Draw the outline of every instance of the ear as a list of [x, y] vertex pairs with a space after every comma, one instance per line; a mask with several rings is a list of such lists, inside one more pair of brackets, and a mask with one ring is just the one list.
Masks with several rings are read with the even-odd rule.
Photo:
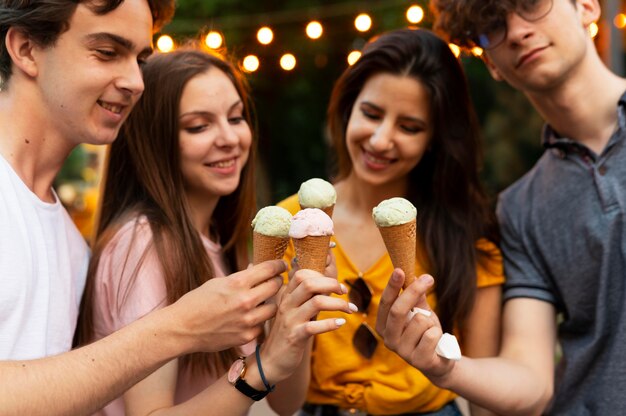
[[38, 73], [33, 51], [36, 46], [32, 40], [22, 31], [14, 27], [10, 27], [7, 32], [5, 39], [5, 43], [7, 51], [11, 58], [14, 66], [26, 74], [31, 77], [35, 77]]
[[496, 67], [488, 56], [486, 52], [483, 52], [482, 56], [481, 54], [481, 59], [482, 59], [489, 72], [494, 80], [499, 81], [503, 81], [503, 78]]
[[601, 12], [601, 8], [598, 0], [578, 0], [576, 4], [577, 4], [577, 9], [580, 14], [582, 20], [581, 20], [585, 28], [588, 28], [591, 23], [597, 22], [600, 18]]

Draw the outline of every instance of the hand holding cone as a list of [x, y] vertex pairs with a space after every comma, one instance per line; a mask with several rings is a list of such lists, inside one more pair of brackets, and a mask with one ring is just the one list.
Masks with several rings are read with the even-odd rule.
[[283, 208], [275, 206], [269, 206], [259, 210], [252, 223], [253, 229], [253, 262], [255, 265], [268, 260], [282, 259], [289, 241], [289, 232], [292, 217], [290, 213]]
[[315, 208], [308, 208], [300, 211], [293, 217], [289, 234], [293, 240], [298, 266], [303, 269], [309, 269], [324, 273], [326, 267], [326, 263], [329, 247], [330, 239], [333, 234], [333, 224], [331, 219], [326, 213], [319, 209]]
[[373, 218], [380, 232], [394, 267], [402, 269], [405, 275], [404, 289], [415, 280], [416, 244], [416, 218], [417, 210], [409, 201], [403, 198], [392, 198], [383, 201], [376, 207], [372, 211]]

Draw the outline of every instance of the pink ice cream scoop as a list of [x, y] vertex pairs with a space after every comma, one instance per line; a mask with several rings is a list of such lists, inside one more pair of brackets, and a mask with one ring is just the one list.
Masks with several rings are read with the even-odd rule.
[[326, 213], [319, 209], [315, 208], [308, 208], [298, 212], [292, 219], [289, 235], [293, 240], [296, 254], [297, 262], [300, 268], [307, 269], [311, 269], [323, 273], [326, 267], [326, 260], [329, 248], [330, 238], [334, 233], [332, 220]]

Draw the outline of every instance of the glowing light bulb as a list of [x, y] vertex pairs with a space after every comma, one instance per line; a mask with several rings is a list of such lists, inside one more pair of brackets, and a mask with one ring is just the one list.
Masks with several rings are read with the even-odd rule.
[[317, 21], [311, 21], [306, 27], [306, 33], [308, 37], [312, 39], [316, 39], [320, 38], [323, 32], [323, 28], [321, 24]]
[[367, 14], [363, 13], [358, 15], [355, 19], [354, 23], [357, 30], [361, 32], [364, 32], [369, 31], [372, 25], [372, 20], [370, 16]]
[[223, 36], [218, 32], [214, 31], [210, 31], [206, 36], [205, 39], [205, 43], [209, 48], [213, 49], [217, 49], [221, 47], [223, 43]]
[[172, 38], [168, 35], [163, 35], [158, 38], [157, 42], [157, 46], [158, 50], [165, 53], [170, 52], [174, 49], [174, 42]]
[[290, 71], [294, 69], [296, 65], [296, 60], [295, 56], [289, 53], [283, 55], [280, 59], [280, 64], [281, 68], [287, 71]]
[[483, 52], [484, 52], [482, 48], [478, 47], [473, 47], [471, 50], [472, 54], [477, 57], [478, 57], [482, 56]]
[[257, 71], [260, 65], [259, 59], [254, 55], [247, 55], [243, 60], [243, 67], [245, 71], [250, 72], [252, 72]]
[[449, 46], [453, 53], [458, 59], [459, 56], [461, 51], [460, 47], [454, 44], [450, 43]]
[[409, 7], [406, 12], [406, 17], [407, 19], [410, 23], [415, 24], [419, 23], [423, 20], [424, 16], [424, 11], [421, 6], [416, 5], [412, 5], [414, 6]]
[[347, 57], [348, 64], [351, 66], [355, 64], [361, 56], [361, 52], [356, 50], [351, 52], [350, 52]]
[[626, 15], [622, 13], [618, 13], [614, 19], [614, 24], [617, 28], [622, 29], [625, 27], [626, 27]]
[[257, 39], [261, 44], [266, 45], [270, 44], [273, 40], [274, 35], [272, 30], [268, 27], [263, 27], [258, 30], [257, 35]]

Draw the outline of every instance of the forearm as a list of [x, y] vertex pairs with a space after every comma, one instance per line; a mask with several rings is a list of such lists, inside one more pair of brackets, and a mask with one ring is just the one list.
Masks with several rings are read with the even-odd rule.
[[170, 359], [185, 351], [181, 345], [177, 345], [166, 328], [176, 328], [168, 323], [170, 319], [167, 311], [163, 310], [152, 314], [99, 341], [79, 349], [56, 356], [30, 361], [13, 361], [0, 363], [0, 407], [3, 415], [75, 415], [90, 414], [103, 406]]
[[310, 379], [310, 368], [311, 352], [313, 341], [313, 337], [307, 341], [306, 351], [300, 364], [294, 373], [288, 378], [277, 384], [275, 391], [268, 395], [267, 399], [270, 406], [275, 412], [282, 416], [284, 415], [289, 416], [294, 414], [297, 410], [301, 408], [305, 401]]
[[513, 415], [535, 415], [540, 414], [552, 396], [552, 385], [529, 368], [514, 361], [503, 357], [474, 359], [463, 357], [461, 361], [457, 362], [451, 372], [443, 379], [432, 381], [439, 386], [453, 391], [475, 404], [500, 414]]

